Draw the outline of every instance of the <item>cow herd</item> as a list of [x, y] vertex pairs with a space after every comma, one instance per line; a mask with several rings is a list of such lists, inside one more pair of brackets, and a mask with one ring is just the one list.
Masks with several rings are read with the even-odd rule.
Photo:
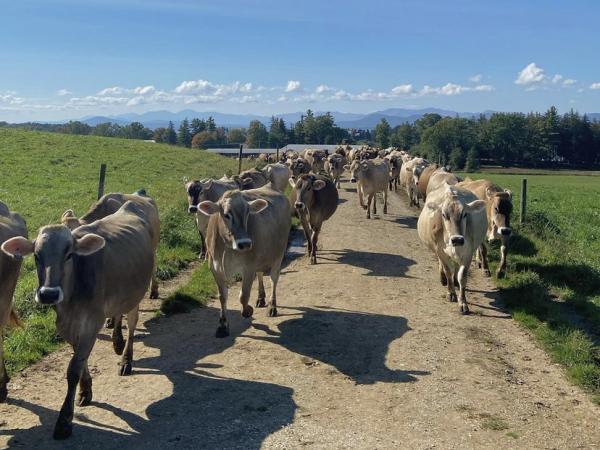
[[[396, 149], [354, 148], [344, 145], [331, 154], [321, 150], [289, 151], [277, 162], [245, 171], [233, 177], [184, 181], [188, 212], [194, 216], [201, 244], [200, 259], [206, 259], [218, 288], [221, 311], [215, 337], [228, 337], [227, 303], [229, 287], [234, 277], [241, 276], [240, 302], [242, 315], [248, 318], [255, 312], [249, 300], [254, 280], [258, 281], [257, 307], [267, 307], [269, 317], [277, 316], [277, 286], [293, 216], [299, 219], [305, 235], [309, 264], [317, 264], [318, 239], [323, 225], [338, 209], [340, 178], [346, 170], [356, 188], [359, 203], [369, 220], [377, 211], [378, 196], [383, 203], [382, 214], [388, 214], [388, 192], [404, 188], [411, 206], [423, 205], [417, 224], [418, 236], [438, 259], [441, 284], [447, 287], [449, 301], [458, 302], [460, 313], [467, 314], [469, 309], [465, 294], [468, 271], [475, 256], [485, 276], [490, 276], [485, 239], [501, 239], [501, 258], [497, 276], [504, 276], [510, 235], [511, 193], [485, 180], [463, 180], [445, 168]], [[150, 287], [150, 298], [158, 298], [156, 275], [156, 254], [160, 233], [160, 222], [156, 203], [143, 189], [133, 194], [112, 193], [104, 196], [78, 219], [71, 209], [63, 214], [60, 224], [41, 227], [35, 240], [29, 240], [24, 220], [0, 201], [0, 403], [6, 399], [8, 378], [3, 361], [2, 330], [10, 324], [19, 322], [11, 301], [24, 256], [34, 255], [39, 284], [34, 297], [40, 304], [56, 307], [58, 332], [74, 349], [67, 371], [67, 393], [54, 429], [55, 439], [64, 439], [71, 435], [75, 400], [82, 407], [92, 402], [92, 380], [88, 367], [88, 358], [106, 319], [110, 322], [114, 352], [121, 356], [117, 373], [123, 377], [132, 373], [133, 339], [139, 315], [139, 304]], [[272, 281], [268, 303], [263, 278], [266, 274]], [[123, 337], [122, 324], [123, 314], [127, 321], [127, 338]]]

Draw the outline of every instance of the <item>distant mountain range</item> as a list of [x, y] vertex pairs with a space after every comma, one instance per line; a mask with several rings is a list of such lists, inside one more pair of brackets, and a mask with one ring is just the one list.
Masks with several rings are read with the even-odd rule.
[[[206, 119], [211, 115], [218, 126], [222, 126], [230, 128], [245, 128], [253, 120], [259, 120], [268, 126], [272, 117], [249, 114], [237, 114], [214, 112], [201, 112], [190, 110], [184, 110], [177, 112], [163, 111], [153, 111], [140, 114], [132, 113], [110, 116], [86, 116], [79, 120], [93, 126], [100, 123], [111, 122], [123, 125], [133, 122], [140, 122], [145, 126], [152, 129], [166, 127], [171, 120], [177, 128], [181, 121], [186, 118], [190, 120], [194, 118]], [[366, 129], [373, 129], [384, 118], [394, 127], [406, 122], [412, 123], [428, 113], [435, 113], [445, 116], [470, 118], [477, 117], [481, 114], [488, 116], [495, 112], [489, 110], [481, 112], [460, 112], [435, 108], [414, 109], [396, 108], [392, 108], [384, 110], [365, 114], [337, 112], [331, 112], [337, 125], [343, 128]], [[277, 114], [276, 117], [283, 118], [286, 124], [297, 122], [304, 113], [300, 112]], [[600, 120], [600, 113], [588, 113], [589, 120]], [[315, 112], [315, 114], [323, 114], [323, 112]]]

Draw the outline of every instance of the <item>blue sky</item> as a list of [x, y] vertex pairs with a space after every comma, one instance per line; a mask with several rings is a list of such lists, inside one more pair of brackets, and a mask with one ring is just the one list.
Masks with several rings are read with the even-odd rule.
[[600, 112], [600, 61], [598, 57], [600, 4], [597, 0], [505, 0], [355, 1], [222, 0], [209, 2], [178, 0], [16, 0], [3, 2], [0, 29], [0, 121], [46, 120], [158, 110], [193, 110], [269, 114], [307, 109], [352, 112], [367, 112], [395, 107], [439, 107], [462, 111], [500, 110], [505, 111], [544, 110], [554, 103], [562, 112], [572, 108], [584, 112]]

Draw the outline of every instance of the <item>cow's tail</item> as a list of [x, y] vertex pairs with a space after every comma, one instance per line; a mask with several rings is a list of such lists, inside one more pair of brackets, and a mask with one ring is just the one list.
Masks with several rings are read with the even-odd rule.
[[14, 307], [11, 307], [11, 309], [9, 315], [8, 326], [11, 327], [21, 327], [22, 325], [21, 319], [19, 317]]
[[146, 189], [144, 188], [139, 188], [135, 193], [135, 195], [142, 196], [146, 196], [148, 195]]

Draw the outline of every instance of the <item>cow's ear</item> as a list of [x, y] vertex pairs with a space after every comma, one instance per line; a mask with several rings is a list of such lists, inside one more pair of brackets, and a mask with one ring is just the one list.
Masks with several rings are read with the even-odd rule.
[[186, 176], [185, 175], [182, 179], [182, 181], [184, 185], [184, 186], [188, 184], [189, 180], [190, 179]]
[[476, 200], [467, 204], [467, 208], [469, 212], [479, 212], [485, 210], [486, 204], [486, 202], [482, 200]]
[[202, 190], [207, 190], [207, 191], [211, 189], [213, 182], [211, 179], [208, 180], [204, 182], [201, 182]]
[[268, 203], [266, 200], [262, 199], [257, 199], [248, 203], [250, 210], [250, 214], [255, 214], [259, 213], [268, 207]]
[[68, 209], [62, 214], [61, 219], [64, 219], [71, 218], [75, 217], [74, 211], [72, 209]]
[[217, 213], [221, 210], [220, 206], [216, 203], [208, 200], [201, 202], [197, 205], [198, 212], [199, 211], [202, 213], [207, 216], [210, 216]]
[[253, 183], [253, 179], [251, 178], [245, 178], [241, 179], [241, 186], [245, 187], [251, 185]]
[[291, 187], [294, 188], [296, 187], [296, 180], [295, 182], [294, 178], [289, 178], [288, 181]]
[[119, 210], [121, 208], [122, 204], [116, 200], [111, 198], [110, 198], [108, 199], [107, 200], [107, 204], [110, 208], [111, 211], [115, 212]]
[[346, 170], [350, 170], [350, 165], [345, 165], [342, 167]]
[[34, 243], [31, 241], [21, 236], [17, 236], [7, 240], [2, 244], [1, 248], [4, 253], [9, 256], [15, 259], [19, 259], [30, 254], [34, 252]]
[[486, 197], [487, 199], [491, 199], [493, 197], [494, 193], [490, 187], [486, 188]]
[[105, 239], [98, 235], [93, 233], [89, 233], [80, 238], [75, 240], [75, 246], [74, 251], [77, 255], [84, 256], [90, 255], [97, 252], [102, 249], [105, 245]]
[[324, 188], [326, 185], [325, 181], [321, 180], [315, 180], [312, 185], [314, 190], [317, 191], [318, 191]]
[[513, 197], [512, 191], [511, 191], [507, 189], [506, 188], [504, 192], [507, 194], [508, 194], [510, 200], [512, 201], [512, 195]]
[[426, 203], [426, 207], [430, 210], [434, 212], [438, 210], [439, 208], [440, 207], [436, 204], [431, 202], [427, 202], [429, 203]]

